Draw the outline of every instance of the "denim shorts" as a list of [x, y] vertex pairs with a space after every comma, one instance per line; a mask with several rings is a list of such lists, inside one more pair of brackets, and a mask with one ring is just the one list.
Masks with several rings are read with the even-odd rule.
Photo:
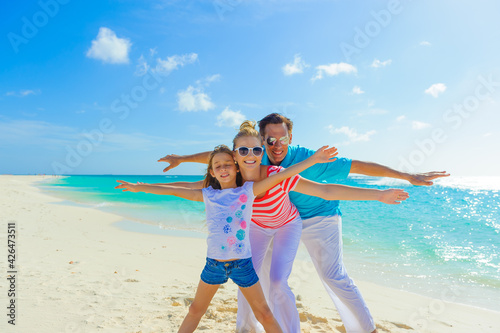
[[206, 264], [201, 274], [201, 280], [206, 283], [213, 285], [222, 284], [228, 281], [228, 277], [232, 279], [234, 283], [241, 287], [249, 287], [260, 281], [254, 269], [251, 258], [241, 259], [223, 262], [208, 258], [206, 260]]

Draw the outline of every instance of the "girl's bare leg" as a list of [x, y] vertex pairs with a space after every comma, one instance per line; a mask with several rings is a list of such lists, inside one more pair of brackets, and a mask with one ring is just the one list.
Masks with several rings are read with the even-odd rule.
[[264, 328], [267, 333], [282, 333], [282, 330], [273, 315], [266, 301], [261, 287], [259, 281], [257, 283], [251, 286], [246, 288], [240, 287], [241, 292], [242, 292], [252, 309], [257, 320], [262, 324]]
[[188, 314], [187, 314], [180, 327], [178, 333], [190, 333], [194, 332], [198, 325], [202, 317], [206, 312], [211, 301], [213, 297], [217, 291], [220, 285], [211, 285], [204, 282], [200, 280], [193, 303], [190, 305]]

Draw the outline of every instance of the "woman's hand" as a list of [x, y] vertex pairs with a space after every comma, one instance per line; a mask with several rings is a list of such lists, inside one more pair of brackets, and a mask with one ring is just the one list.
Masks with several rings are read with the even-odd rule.
[[124, 193], [126, 191], [135, 192], [139, 192], [138, 188], [136, 187], [141, 184], [134, 184], [129, 182], [118, 180], [116, 181], [120, 183], [121, 183], [114, 188], [117, 189], [123, 189]]
[[380, 197], [378, 201], [388, 204], [399, 204], [403, 201], [409, 198], [409, 194], [403, 190], [401, 189], [390, 189], [388, 190], [383, 190]]
[[328, 148], [330, 146], [326, 145], [318, 149], [311, 157], [315, 163], [328, 163], [332, 162], [336, 160], [337, 159], [333, 157], [338, 154], [337, 149], [336, 147], [332, 147]]

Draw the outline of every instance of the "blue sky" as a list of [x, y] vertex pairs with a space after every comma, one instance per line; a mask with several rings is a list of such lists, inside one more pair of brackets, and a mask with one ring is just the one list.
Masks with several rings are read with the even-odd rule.
[[[294, 121], [293, 143], [315, 149], [325, 144], [336, 145], [341, 156], [380, 163], [399, 169], [418, 171], [445, 170], [461, 176], [496, 176], [500, 159], [500, 65], [498, 59], [500, 52], [500, 3], [493, 1], [296, 1], [292, 0], [142, 1], [93, 1], [45, 0], [10, 4], [1, 12], [0, 95], [0, 173], [29, 174], [37, 173], [90, 174], [160, 174], [164, 166], [155, 160], [169, 153], [183, 154], [209, 150], [221, 143], [230, 144], [238, 122], [244, 119], [258, 120], [270, 112], [282, 112]], [[176, 169], [172, 174], [201, 174], [202, 165], [187, 164]]]

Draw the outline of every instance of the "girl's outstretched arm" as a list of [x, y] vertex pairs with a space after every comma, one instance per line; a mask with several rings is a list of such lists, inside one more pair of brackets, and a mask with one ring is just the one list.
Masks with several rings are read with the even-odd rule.
[[[199, 180], [201, 181], [191, 182], [182, 182], [162, 183], [158, 183], [148, 184], [151, 185], [170, 186], [187, 188], [192, 189], [202, 189], [203, 187], [203, 180]], [[146, 183], [138, 182], [138, 184], [144, 184]]]
[[302, 178], [301, 178], [295, 187], [294, 191], [304, 194], [319, 197], [328, 200], [358, 200], [362, 201], [369, 200], [374, 200], [389, 204], [399, 204], [403, 201], [409, 198], [409, 194], [403, 190], [397, 189], [382, 190], [361, 188], [334, 184], [323, 184], [315, 182]]
[[337, 149], [333, 147], [324, 146], [319, 149], [311, 156], [305, 160], [289, 167], [280, 172], [275, 174], [260, 181], [254, 183], [253, 191], [256, 196], [260, 194], [265, 192], [276, 185], [282, 181], [295, 175], [303, 171], [309, 167], [317, 163], [327, 163], [332, 162], [336, 160], [335, 156], [337, 155]]
[[120, 184], [114, 188], [119, 189], [123, 189], [123, 191], [138, 192], [142, 192], [163, 195], [172, 195], [180, 197], [188, 200], [197, 201], [203, 201], [203, 195], [201, 189], [191, 189], [187, 188], [164, 185], [139, 184], [135, 184], [124, 181], [118, 180]]

